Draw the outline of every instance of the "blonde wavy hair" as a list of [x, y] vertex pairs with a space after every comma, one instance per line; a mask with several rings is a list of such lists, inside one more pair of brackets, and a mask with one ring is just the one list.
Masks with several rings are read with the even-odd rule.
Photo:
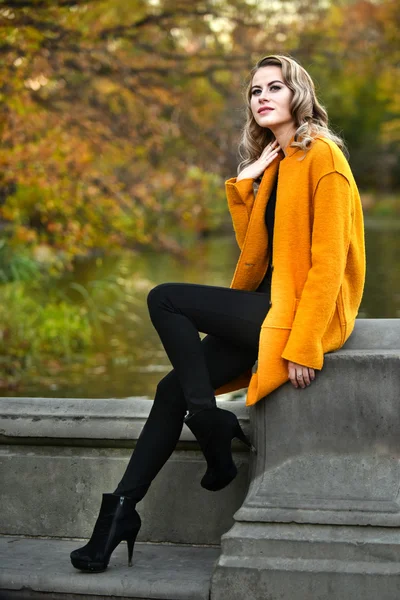
[[329, 129], [327, 112], [317, 100], [313, 81], [305, 69], [291, 57], [279, 55], [269, 55], [259, 60], [251, 72], [248, 86], [245, 93], [246, 97], [246, 122], [243, 128], [239, 148], [239, 155], [242, 160], [238, 167], [238, 173], [248, 165], [258, 159], [265, 146], [276, 138], [269, 129], [259, 126], [254, 119], [250, 106], [252, 82], [254, 75], [258, 69], [268, 66], [276, 66], [281, 67], [284, 81], [287, 86], [293, 93], [290, 108], [297, 129], [291, 147], [301, 148], [305, 154], [310, 148], [315, 136], [322, 136], [335, 142], [347, 156], [347, 151], [343, 140]]

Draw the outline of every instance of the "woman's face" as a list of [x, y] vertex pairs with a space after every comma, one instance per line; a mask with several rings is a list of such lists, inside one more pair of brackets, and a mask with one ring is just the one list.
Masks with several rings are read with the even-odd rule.
[[250, 104], [253, 115], [255, 120], [259, 126], [270, 129], [276, 137], [278, 133], [286, 133], [296, 129], [294, 120], [290, 111], [290, 103], [294, 93], [288, 88], [284, 81], [281, 68], [277, 66], [266, 66], [258, 69], [255, 74], [252, 81]]

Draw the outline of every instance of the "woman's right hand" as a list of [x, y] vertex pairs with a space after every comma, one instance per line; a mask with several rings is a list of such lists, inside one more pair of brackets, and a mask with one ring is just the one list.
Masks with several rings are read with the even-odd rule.
[[280, 150], [280, 147], [275, 139], [274, 141], [267, 145], [264, 149], [260, 156], [256, 161], [252, 163], [240, 172], [236, 180], [237, 182], [243, 179], [256, 179], [260, 177], [268, 166], [270, 165], [277, 156]]

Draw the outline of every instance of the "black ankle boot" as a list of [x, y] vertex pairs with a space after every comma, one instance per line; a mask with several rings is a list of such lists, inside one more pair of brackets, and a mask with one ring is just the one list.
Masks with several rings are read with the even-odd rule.
[[232, 457], [231, 444], [232, 439], [236, 437], [240, 440], [254, 452], [257, 452], [244, 433], [235, 414], [229, 411], [214, 407], [190, 414], [185, 418], [185, 422], [196, 438], [199, 443], [207, 462], [207, 470], [201, 481], [201, 486], [210, 491], [217, 491], [224, 488], [236, 477], [237, 469]]
[[88, 543], [83, 547], [73, 551], [70, 556], [72, 564], [75, 568], [85, 571], [96, 572], [104, 571], [108, 565], [111, 554], [121, 541], [127, 541], [128, 549], [128, 563], [131, 567], [132, 554], [135, 541], [141, 525], [141, 519], [135, 509], [136, 503], [132, 498], [111, 494], [103, 494], [101, 508], [91, 537]]

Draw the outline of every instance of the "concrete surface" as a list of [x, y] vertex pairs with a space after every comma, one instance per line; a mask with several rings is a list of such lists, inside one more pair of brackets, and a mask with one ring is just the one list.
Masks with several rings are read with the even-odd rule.
[[251, 413], [254, 443], [259, 451], [254, 462], [248, 495], [236, 516], [238, 520], [342, 524], [355, 525], [400, 526], [400, 506], [398, 492], [400, 483], [400, 350], [345, 350], [326, 356], [324, 369], [308, 389], [295, 389], [288, 383], [256, 405]]
[[[66, 445], [63, 440], [79, 445], [100, 446], [133, 447], [140, 434], [151, 408], [151, 400], [138, 397], [121, 399], [37, 398], [6, 398], [0, 398], [0, 443], [5, 444], [26, 443], [30, 441], [44, 445]], [[243, 402], [235, 401], [219, 400], [218, 405], [222, 408], [228, 408], [234, 411], [244, 428], [248, 427], [249, 417]], [[184, 427], [180, 438], [181, 442], [194, 442], [195, 438], [188, 428]]]
[[219, 549], [181, 546], [144, 544], [139, 543], [135, 545], [132, 568], [127, 567], [127, 551], [125, 543], [121, 544], [113, 554], [108, 568], [105, 572], [96, 574], [87, 574], [74, 569], [70, 562], [69, 555], [72, 550], [80, 546], [81, 542], [77, 541], [0, 537], [0, 600], [17, 600], [25, 598], [41, 598], [63, 600], [75, 598], [81, 600], [95, 600], [109, 597], [120, 600], [152, 599], [175, 600], [208, 600], [210, 580], [213, 565], [219, 554]]
[[[326, 356], [324, 368], [310, 388], [297, 391], [288, 383], [247, 411], [240, 400], [226, 405], [236, 412], [259, 452], [251, 457], [250, 484], [246, 497], [249, 454], [243, 446], [235, 445], [235, 459], [239, 467], [239, 477], [222, 492], [208, 493], [198, 485], [206, 465], [189, 430], [185, 427], [178, 447], [139, 508], [144, 524], [141, 532], [142, 540], [218, 544], [222, 534], [222, 549], [211, 578], [211, 600], [400, 600], [400, 320], [357, 320], [355, 331], [342, 350]], [[2, 502], [0, 529], [3, 533], [40, 536], [89, 536], [103, 491], [111, 491], [119, 479], [150, 408], [148, 399], [106, 400], [0, 399], [0, 470]], [[219, 550], [182, 546], [137, 546], [137, 578], [123, 565], [125, 548], [119, 548], [113, 559], [113, 568], [101, 575], [72, 575], [64, 558], [77, 543], [53, 540], [3, 538], [4, 564], [0, 554], [0, 587], [15, 600], [42, 598], [50, 600], [117, 598], [163, 598], [176, 599], [207, 598], [212, 561], [203, 563], [203, 552], [212, 551], [214, 561]], [[200, 596], [183, 574], [196, 582], [202, 582]], [[45, 591], [36, 586], [48, 585]]]
[[399, 349], [400, 331], [400, 319], [357, 319], [355, 325], [354, 331], [344, 345], [342, 350], [372, 350], [376, 349], [381, 350]]
[[400, 533], [392, 528], [307, 525], [291, 524], [237, 524], [223, 539], [221, 556], [213, 575], [211, 589], [211, 600], [400, 600]]
[[258, 451], [251, 464], [251, 481], [245, 501], [235, 515], [235, 526], [222, 537], [222, 551], [212, 578], [211, 595], [212, 600], [344, 600], [399, 600], [400, 592], [400, 320], [357, 320], [355, 331], [343, 350], [326, 356], [323, 370], [309, 388], [295, 390], [289, 382], [257, 404], [250, 413], [252, 436]]
[[[68, 537], [85, 537], [90, 535], [100, 507], [102, 492], [112, 492], [124, 470], [131, 452], [123, 449], [20, 446], [2, 446], [0, 450], [0, 479], [2, 483], [1, 497], [0, 528], [1, 533], [13, 535]], [[202, 454], [195, 449], [191, 451], [176, 451], [156, 479], [145, 498], [137, 507], [143, 523], [139, 536], [141, 541], [205, 544], [220, 544], [221, 535], [232, 526], [234, 513], [242, 503], [248, 483], [247, 455], [239, 453], [235, 458], [240, 473], [232, 485], [217, 493], [206, 491], [199, 484], [206, 467]]]
[[[95, 521], [103, 492], [112, 492], [123, 474], [132, 450], [123, 446], [127, 442], [133, 446], [142, 429], [151, 405], [150, 400], [136, 399], [117, 400], [31, 399], [2, 399], [0, 401], [0, 442], [0, 479], [2, 483], [0, 521], [0, 532], [9, 535], [51, 536], [58, 537], [89, 537]], [[220, 544], [221, 535], [232, 526], [234, 513], [242, 504], [248, 485], [248, 449], [238, 444], [235, 459], [238, 469], [238, 476], [230, 486], [217, 493], [206, 491], [199, 485], [206, 468], [206, 463], [189, 429], [184, 426], [178, 448], [157, 477], [145, 498], [138, 506], [143, 523], [139, 536], [139, 541], [203, 544]], [[248, 429], [248, 417], [242, 402], [229, 402], [229, 407], [237, 413], [245, 429]]]

